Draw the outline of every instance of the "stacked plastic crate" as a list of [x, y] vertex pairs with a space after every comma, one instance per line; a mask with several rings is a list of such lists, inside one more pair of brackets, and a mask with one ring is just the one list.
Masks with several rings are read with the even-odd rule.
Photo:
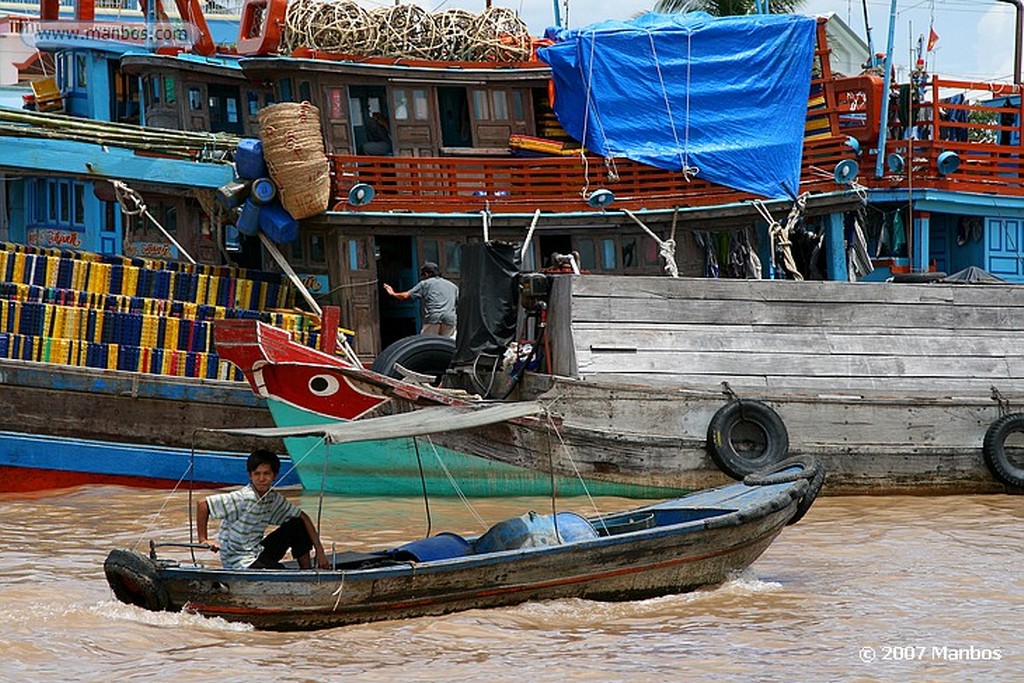
[[289, 331], [297, 342], [316, 347], [319, 334], [308, 317], [294, 311], [296, 292], [280, 273], [110, 256], [65, 250], [52, 250], [0, 243], [0, 357], [79, 366], [201, 378], [242, 379], [236, 367], [219, 359], [214, 348], [213, 322], [225, 318], [256, 318]]

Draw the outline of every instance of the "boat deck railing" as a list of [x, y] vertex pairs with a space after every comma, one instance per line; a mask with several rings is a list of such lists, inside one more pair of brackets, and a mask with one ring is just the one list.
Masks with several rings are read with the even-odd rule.
[[[660, 169], [623, 159], [606, 160], [594, 155], [579, 155], [524, 158], [512, 157], [408, 157], [331, 155], [334, 177], [333, 196], [338, 210], [359, 210], [346, 203], [347, 192], [357, 183], [367, 183], [375, 189], [375, 199], [366, 208], [373, 211], [464, 212], [488, 209], [494, 213], [517, 213], [535, 211], [594, 211], [585, 200], [594, 191], [601, 188], [614, 192], [616, 208], [647, 209], [714, 206], [753, 199], [753, 195], [701, 180], [699, 176], [687, 179], [682, 173]], [[839, 161], [854, 157], [843, 136], [806, 141], [802, 169], [801, 190], [823, 192], [841, 189], [834, 177], [834, 170]]]

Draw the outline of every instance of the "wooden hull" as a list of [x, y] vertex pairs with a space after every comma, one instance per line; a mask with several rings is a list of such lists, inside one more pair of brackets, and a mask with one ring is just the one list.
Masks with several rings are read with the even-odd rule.
[[195, 431], [236, 426], [272, 426], [273, 422], [264, 400], [254, 395], [244, 383], [188, 378], [0, 359], [0, 430], [185, 448], [196, 447], [213, 450], [250, 450], [249, 446], [233, 436]]
[[[576, 598], [600, 600], [630, 600], [683, 592], [718, 583], [753, 563], [797, 513], [814, 499], [810, 481], [800, 478], [792, 482], [753, 487], [739, 483], [630, 511], [631, 518], [653, 517], [652, 527], [547, 545], [414, 561], [397, 561], [383, 566], [325, 571], [216, 570], [136, 557], [150, 564], [139, 569], [149, 573], [160, 596], [158, 603], [171, 611], [185, 610], [277, 630], [313, 629], [380, 620], [436, 615], [460, 610], [506, 606], [533, 600]], [[108, 557], [107, 575], [120, 599], [132, 602], [133, 594], [125, 594]]]
[[[222, 486], [246, 483], [244, 456], [253, 448], [250, 440], [202, 430], [242, 425], [257, 427], [274, 425], [264, 400], [254, 395], [244, 383], [149, 375], [137, 373], [0, 359], [0, 467], [6, 473], [0, 491], [28, 491], [88, 484], [113, 484], [152, 488], [173, 488], [184, 478], [189, 481], [193, 446], [197, 449], [194, 474], [197, 485]], [[284, 484], [298, 485], [297, 476], [292, 472]], [[279, 441], [270, 445], [284, 451]]]
[[[538, 419], [466, 432], [436, 435], [433, 440], [446, 448], [524, 468], [548, 469], [553, 462], [555, 472], [564, 475], [578, 471], [585, 478], [624, 484], [642, 482], [652, 486], [692, 490], [718, 485], [731, 479], [709, 456], [708, 427], [715, 413], [731, 400], [722, 392], [653, 388], [634, 385], [571, 381], [559, 378], [542, 397], [558, 399], [552, 410], [561, 421], [557, 429]], [[989, 399], [835, 398], [827, 399], [813, 395], [757, 394], [756, 398], [773, 408], [785, 422], [789, 435], [789, 455], [815, 456], [828, 470], [827, 494], [934, 494], [1004, 492], [1008, 487], [994, 479], [983, 461], [982, 443], [987, 427], [999, 417], [999, 408]]]

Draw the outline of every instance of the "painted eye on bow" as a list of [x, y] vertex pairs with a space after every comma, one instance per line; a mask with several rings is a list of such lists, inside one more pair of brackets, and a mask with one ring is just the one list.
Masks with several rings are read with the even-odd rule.
[[316, 375], [310, 379], [308, 385], [309, 389], [314, 395], [324, 397], [333, 395], [338, 392], [340, 387], [338, 379], [329, 375]]

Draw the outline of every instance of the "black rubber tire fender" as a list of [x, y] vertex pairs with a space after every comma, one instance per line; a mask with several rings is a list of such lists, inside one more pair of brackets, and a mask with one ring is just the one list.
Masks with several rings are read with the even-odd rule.
[[454, 355], [456, 347], [454, 339], [437, 335], [413, 335], [398, 340], [382, 350], [371, 366], [371, 370], [386, 376], [401, 379], [401, 374], [395, 369], [396, 364], [413, 371], [438, 377], [442, 376], [449, 366]]
[[[707, 444], [711, 458], [721, 470], [738, 480], [750, 474], [781, 462], [788, 455], [789, 441], [788, 432], [782, 419], [772, 408], [760, 401], [743, 399], [731, 400], [716, 412], [708, 426]], [[756, 455], [742, 454], [737, 451], [732, 439], [733, 431], [742, 423], [752, 424], [762, 432], [764, 439], [764, 448]]]
[[1024, 489], [1024, 466], [1012, 463], [1006, 451], [1006, 440], [1014, 432], [1024, 432], [1024, 413], [1012, 413], [1001, 417], [991, 424], [985, 435], [983, 443], [983, 451], [984, 461], [995, 478], [1006, 485], [1019, 489]]
[[151, 611], [165, 611], [169, 609], [169, 598], [166, 590], [159, 578], [158, 567], [147, 557], [135, 551], [120, 549], [115, 549], [110, 552], [104, 563], [104, 570], [107, 580], [117, 599], [124, 603], [138, 606]]
[[[786, 459], [775, 465], [746, 476], [743, 480], [746, 485], [753, 486], [789, 483], [804, 479], [808, 481], [808, 486], [798, 505], [796, 513], [787, 524], [791, 525], [800, 521], [805, 515], [818, 496], [825, 482], [825, 469], [817, 459], [806, 456], [795, 456]], [[796, 465], [802, 466], [801, 470], [789, 471]]]

